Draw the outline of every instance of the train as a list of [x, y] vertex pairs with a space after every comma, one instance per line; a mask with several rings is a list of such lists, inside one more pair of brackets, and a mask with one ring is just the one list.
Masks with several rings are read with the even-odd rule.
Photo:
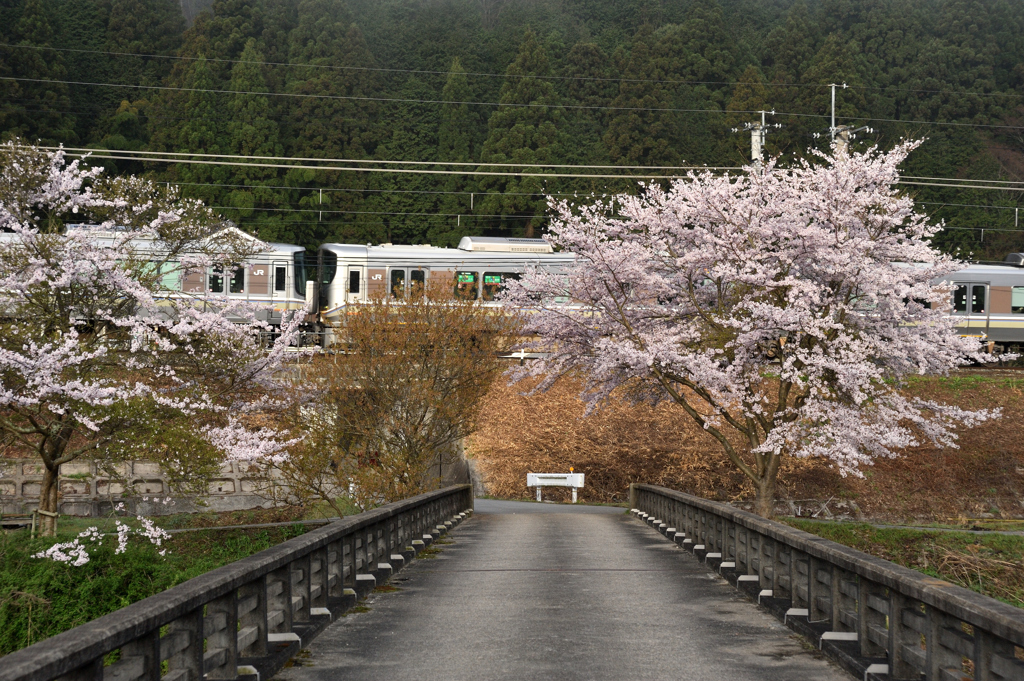
[[506, 281], [519, 278], [527, 267], [533, 266], [556, 272], [570, 267], [576, 260], [572, 253], [556, 253], [547, 241], [537, 238], [467, 237], [462, 238], [456, 248], [444, 248], [427, 245], [396, 245], [387, 243], [376, 246], [326, 243], [321, 246], [317, 256], [318, 272], [315, 287], [319, 322], [328, 328], [341, 320], [348, 307], [384, 294], [402, 297], [413, 287], [439, 280], [451, 285], [454, 295], [486, 305], [497, 305], [495, 298]]
[[961, 335], [977, 337], [987, 342], [992, 351], [1015, 350], [1024, 346], [1024, 253], [1009, 253], [1002, 262], [979, 262], [943, 277], [941, 281], [953, 286], [951, 313], [957, 321], [956, 329]]
[[[315, 260], [308, 261], [304, 247], [283, 243], [268, 243], [268, 249], [224, 270], [215, 268], [181, 275], [175, 262], [163, 263], [168, 272], [163, 282], [164, 296], [202, 298], [209, 294], [263, 305], [262, 320], [278, 326], [286, 314], [306, 310], [308, 331], [321, 342], [331, 342], [331, 329], [339, 323], [350, 308], [384, 293], [401, 297], [418, 284], [439, 280], [449, 283], [457, 296], [479, 301], [482, 305], [499, 305], [495, 298], [506, 281], [517, 278], [530, 266], [556, 272], [568, 270], [575, 263], [575, 254], [555, 251], [545, 239], [466, 236], [453, 249], [422, 245], [324, 243], [318, 250]], [[1002, 262], [977, 262], [935, 281], [952, 285], [951, 313], [957, 321], [956, 328], [961, 335], [979, 337], [995, 352], [1024, 348], [1024, 253], [1009, 253]], [[234, 238], [256, 239], [230, 225]], [[159, 248], [147, 242], [139, 250], [153, 249], [155, 259]], [[115, 238], [116, 234], [95, 233], [96, 239]], [[13, 236], [3, 233], [0, 242]]]

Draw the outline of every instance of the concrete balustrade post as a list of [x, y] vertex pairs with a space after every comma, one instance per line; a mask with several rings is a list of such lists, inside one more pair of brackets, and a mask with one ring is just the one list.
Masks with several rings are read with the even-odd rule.
[[[138, 661], [139, 674], [130, 676], [131, 681], [160, 681], [161, 673], [160, 644], [159, 629], [147, 633], [121, 647], [119, 665], [124, 665], [132, 661]], [[120, 681], [119, 675], [114, 674], [114, 678]]]
[[288, 564], [269, 573], [267, 577], [268, 636], [272, 634], [278, 634], [291, 633], [293, 626], [293, 613], [291, 605], [291, 592], [292, 582], [290, 568]]
[[841, 632], [857, 632], [858, 603], [857, 576], [839, 568], [833, 568], [833, 609], [834, 615], [833, 630]]
[[176, 639], [182, 642], [176, 646], [175, 652], [168, 657], [168, 673], [164, 675], [164, 681], [201, 681], [204, 673], [203, 657], [204, 653], [203, 618], [203, 608], [198, 608], [184, 616], [173, 621], [169, 624], [166, 638]]
[[346, 574], [344, 582], [345, 587], [350, 588], [355, 588], [357, 569], [357, 558], [356, 537], [352, 534], [344, 540], [344, 555], [343, 557], [344, 565], [343, 569]]
[[885, 643], [877, 640], [885, 632], [889, 615], [889, 604], [886, 588], [880, 584], [859, 576], [857, 590], [857, 632], [862, 657], [880, 657], [886, 654]]
[[840, 611], [841, 596], [840, 592], [841, 576], [841, 569], [833, 565], [829, 565], [828, 570], [830, 574], [829, 587], [829, 597], [831, 606], [830, 611], [830, 627], [831, 631], [844, 631], [840, 615]]
[[291, 608], [293, 615], [293, 622], [307, 623], [310, 618], [311, 596], [311, 557], [309, 553], [292, 561], [289, 565], [289, 570], [291, 575], [292, 589]]
[[237, 640], [238, 632], [236, 592], [233, 590], [226, 595], [207, 603], [204, 621], [204, 634], [206, 641], [204, 659], [205, 676], [209, 679], [234, 679], [237, 675]]
[[314, 550], [310, 555], [310, 608], [326, 608], [330, 586], [328, 562], [328, 547]]
[[741, 526], [737, 526], [736, 553], [736, 569], [739, 574], [744, 575], [752, 574], [750, 566], [749, 556], [748, 539], [749, 530]]
[[782, 585], [780, 582], [780, 577], [785, 565], [784, 561], [785, 557], [784, 552], [784, 548], [782, 544], [773, 539], [769, 539], [767, 546], [769, 552], [766, 557], [766, 561], [770, 566], [771, 574], [766, 576], [767, 589], [771, 589], [773, 597], [778, 598], [784, 597], [784, 594], [780, 592]]
[[932, 607], [926, 609], [927, 631], [925, 635], [926, 677], [932, 679], [956, 678], [962, 674], [962, 659], [968, 651], [957, 650], [956, 645], [968, 637], [963, 631], [958, 620]]
[[808, 609], [809, 581], [809, 564], [807, 555], [795, 549], [791, 549], [790, 556], [790, 590], [791, 608]]
[[1024, 664], [1016, 659], [1016, 653], [1014, 645], [980, 628], [974, 628], [974, 653], [972, 657], [974, 664], [974, 678], [979, 681], [990, 681], [1007, 678], [1007, 668], [1014, 669], [1017, 673], [1018, 678], [1024, 678]]
[[328, 586], [327, 593], [329, 597], [334, 598], [342, 597], [345, 586], [345, 541], [334, 541], [329, 544], [327, 550], [327, 574], [325, 581]]
[[254, 635], [249, 645], [243, 646], [238, 652], [239, 657], [264, 657], [267, 653], [267, 636], [268, 632], [267, 617], [267, 583], [266, 576], [264, 575], [241, 586], [238, 592], [239, 613], [238, 618], [240, 636], [243, 632], [252, 631]]
[[831, 588], [830, 584], [822, 581], [822, 577], [829, 577], [831, 566], [826, 562], [813, 556], [809, 558], [808, 595], [809, 621], [832, 623]]

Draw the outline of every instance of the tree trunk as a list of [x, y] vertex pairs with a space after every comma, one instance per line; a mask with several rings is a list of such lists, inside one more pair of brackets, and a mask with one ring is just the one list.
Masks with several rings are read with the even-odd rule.
[[53, 468], [45, 467], [39, 500], [39, 520], [40, 536], [53, 537], [56, 533], [56, 516], [57, 510], [59, 465]]
[[764, 476], [755, 482], [756, 494], [754, 510], [757, 515], [770, 519], [775, 517], [775, 499], [777, 483], [777, 467], [769, 467]]

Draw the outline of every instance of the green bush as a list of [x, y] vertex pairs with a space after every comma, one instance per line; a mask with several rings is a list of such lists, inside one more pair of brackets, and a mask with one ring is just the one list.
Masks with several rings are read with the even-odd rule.
[[[77, 567], [31, 556], [50, 547], [54, 539], [31, 539], [26, 532], [0, 533], [0, 655], [6, 654], [94, 619], [174, 586], [213, 569], [250, 555], [305, 532], [305, 526], [293, 526], [256, 530], [216, 530], [182, 533], [165, 542], [167, 554], [161, 558], [157, 548], [140, 538], [132, 537], [124, 554], [115, 555], [116, 537], [106, 536], [101, 547], [91, 549], [91, 562]], [[61, 535], [58, 541], [71, 541], [75, 534]]]

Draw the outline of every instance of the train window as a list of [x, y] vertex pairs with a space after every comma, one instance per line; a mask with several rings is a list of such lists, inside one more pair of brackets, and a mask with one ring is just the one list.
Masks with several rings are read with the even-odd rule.
[[983, 285], [972, 285], [971, 302], [971, 312], [975, 314], [983, 314], [986, 310], [986, 298], [987, 286]]
[[275, 269], [275, 280], [274, 290], [278, 292], [282, 292], [286, 290], [286, 267], [278, 266]]
[[360, 291], [360, 270], [352, 269], [349, 274], [349, 292], [357, 295]]
[[390, 275], [390, 291], [392, 296], [396, 298], [400, 298], [404, 297], [405, 289], [405, 269], [392, 269]]
[[219, 267], [213, 267], [210, 273], [208, 283], [208, 290], [212, 293], [224, 293], [224, 287], [223, 268]]
[[[298, 252], [293, 254], [293, 286], [296, 294], [302, 299], [305, 295], [306, 284], [308, 275], [312, 278], [314, 270], [311, 264], [307, 269], [305, 261], [305, 256], [303, 252]], [[329, 253], [325, 252], [325, 256]], [[331, 252], [330, 255], [335, 255]]]
[[963, 313], [967, 312], [967, 285], [960, 284], [954, 289], [953, 298], [953, 304], [954, 312]]
[[410, 290], [414, 295], [418, 297], [422, 295], [425, 287], [425, 271], [422, 269], [414, 269], [409, 272], [410, 278]]
[[482, 299], [488, 301], [494, 300], [497, 295], [503, 287], [504, 282], [514, 279], [518, 279], [520, 275], [512, 273], [486, 272], [483, 274]]
[[475, 300], [477, 297], [477, 273], [469, 271], [457, 271], [455, 274], [455, 297], [466, 300]]
[[1011, 312], [1017, 314], [1024, 314], [1024, 287], [1013, 286], [1011, 290]]
[[245, 267], [237, 267], [233, 270], [230, 282], [230, 293], [236, 294], [240, 293], [244, 293], [245, 275]]

